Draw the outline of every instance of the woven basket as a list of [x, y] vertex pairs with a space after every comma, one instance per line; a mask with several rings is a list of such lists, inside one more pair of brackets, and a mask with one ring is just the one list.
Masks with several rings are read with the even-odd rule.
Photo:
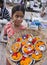
[[10, 38], [9, 39], [9, 43], [14, 43], [15, 40], [23, 35], [28, 34], [32, 34], [33, 36], [37, 36], [41, 37], [42, 40], [46, 38], [45, 37], [42, 32], [41, 34], [41, 31], [37, 31], [39, 30], [35, 31], [37, 30], [27, 29], [25, 30], [21, 30], [16, 33]]
[[15, 39], [16, 38], [20, 37], [25, 34], [32, 34], [34, 36], [39, 36], [43, 37], [44, 36], [43, 33], [42, 34], [39, 30], [35, 31], [37, 30], [27, 29], [25, 30], [21, 30], [18, 32], [14, 34]]
[[[22, 30], [14, 34], [14, 36], [12, 36], [12, 39], [9, 39], [10, 40], [10, 43], [12, 43], [13, 45], [14, 41], [16, 38], [21, 37], [22, 35], [24, 35], [24, 34], [32, 34], [33, 36], [38, 36], [41, 37], [42, 40], [44, 40], [46, 42], [47, 40], [45, 40], [45, 35], [43, 35], [43, 33], [42, 34], [40, 30], [37, 31], [36, 30], [26, 29], [26, 30]], [[38, 64], [37, 63], [35, 65], [41, 65], [47, 59], [47, 49], [46, 52], [44, 53], [44, 55], [42, 59], [40, 62], [38, 62]], [[10, 46], [11, 46], [11, 44], [8, 45], [7, 47], [10, 52], [11, 48]], [[46, 48], [47, 48], [47, 44], [46, 44]], [[13, 40], [12, 39], [13, 39]], [[10, 46], [9, 45], [10, 45]]]

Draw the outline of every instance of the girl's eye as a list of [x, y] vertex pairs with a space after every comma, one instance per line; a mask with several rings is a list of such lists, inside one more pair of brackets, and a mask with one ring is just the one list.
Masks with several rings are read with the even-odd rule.
[[16, 15], [14, 16], [17, 18], [20, 16]]
[[23, 16], [21, 16], [15, 15], [16, 18], [20, 18], [18, 17], [23, 18]]

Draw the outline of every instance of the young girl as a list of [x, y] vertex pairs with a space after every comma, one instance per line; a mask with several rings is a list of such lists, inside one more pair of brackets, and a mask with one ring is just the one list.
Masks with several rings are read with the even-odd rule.
[[[25, 12], [25, 9], [23, 5], [17, 5], [13, 7], [12, 10], [12, 21], [7, 23], [4, 28], [4, 35], [7, 35], [9, 37], [13, 36], [14, 34], [20, 30], [26, 29], [27, 25], [28, 24], [24, 21], [23, 20]], [[26, 25], [23, 24], [24, 22], [25, 24]]]

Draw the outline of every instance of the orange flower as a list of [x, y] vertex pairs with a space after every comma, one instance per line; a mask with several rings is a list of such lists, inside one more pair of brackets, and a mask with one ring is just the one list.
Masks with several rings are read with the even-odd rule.
[[37, 50], [40, 50], [39, 46], [45, 45], [46, 44], [42, 41], [38, 41], [35, 46], [36, 51]]
[[11, 49], [13, 52], [17, 52], [20, 48], [21, 46], [20, 42], [15, 42], [17, 43], [12, 44]]
[[22, 46], [26, 44], [26, 42], [24, 40], [22, 43]]
[[34, 50], [34, 46], [30, 44], [25, 44], [27, 45], [24, 45], [22, 49], [23, 53], [29, 54], [33, 52]]
[[19, 60], [22, 56], [23, 55], [19, 52], [17, 53], [13, 53], [12, 58], [14, 60]]
[[32, 55], [32, 58], [36, 60], [36, 61], [41, 59], [42, 57], [42, 53], [40, 52], [37, 56], [34, 52]]
[[25, 60], [21, 60], [20, 63], [20, 65], [29, 65], [32, 61], [33, 60], [29, 57], [25, 58]]

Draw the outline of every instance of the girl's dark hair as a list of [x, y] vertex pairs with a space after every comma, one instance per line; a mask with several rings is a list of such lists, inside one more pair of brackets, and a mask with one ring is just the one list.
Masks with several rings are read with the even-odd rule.
[[18, 5], [17, 5], [12, 8], [12, 17], [13, 15], [16, 11], [22, 11], [24, 15], [25, 13], [25, 9], [24, 5], [20, 5], [22, 4]]

